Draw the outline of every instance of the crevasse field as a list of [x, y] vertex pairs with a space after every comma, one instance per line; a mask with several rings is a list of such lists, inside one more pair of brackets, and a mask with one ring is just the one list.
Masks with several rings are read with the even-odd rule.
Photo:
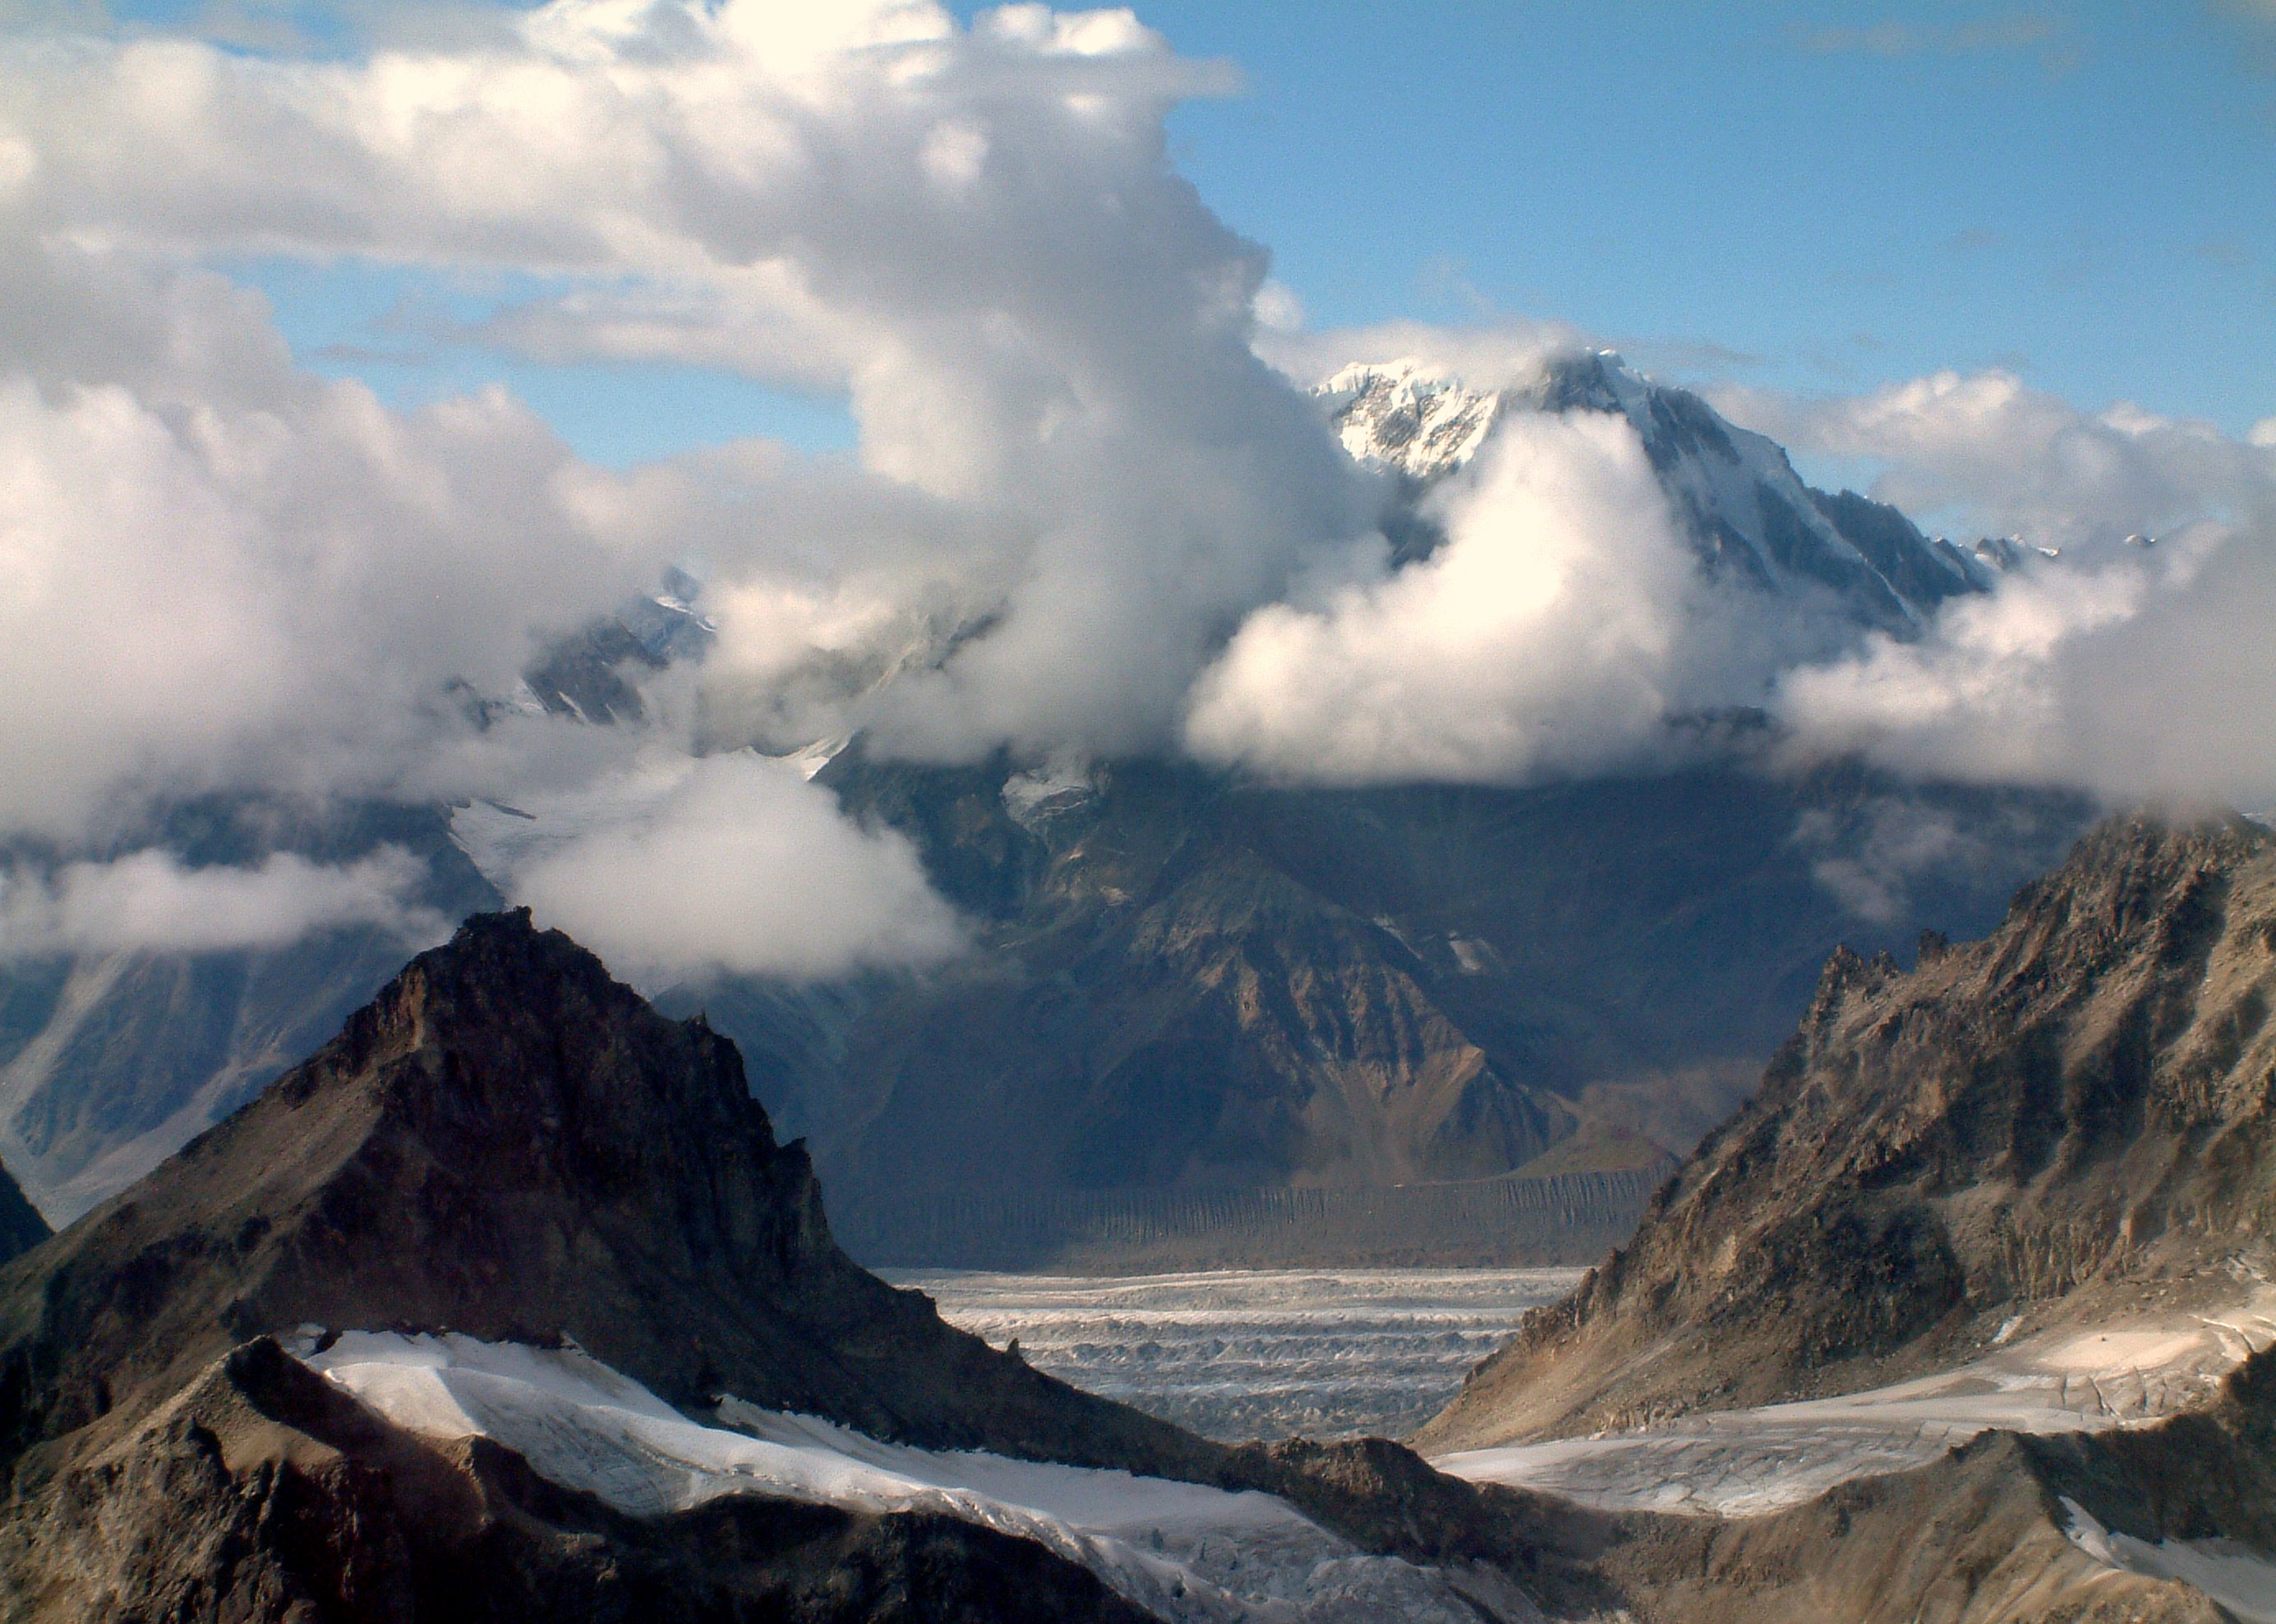
[[1510, 1334], [1527, 1309], [1555, 1300], [1578, 1281], [1580, 1269], [1230, 1271], [1122, 1277], [1077, 1277], [949, 1271], [888, 1271], [886, 1278], [933, 1296], [945, 1318], [999, 1347], [1015, 1338], [1032, 1365], [1222, 1440], [1408, 1433], [1452, 1397], [1470, 1369]]

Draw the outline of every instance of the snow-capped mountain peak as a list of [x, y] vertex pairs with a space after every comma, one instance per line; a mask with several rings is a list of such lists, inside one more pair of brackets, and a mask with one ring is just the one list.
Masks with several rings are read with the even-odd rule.
[[1852, 622], [1900, 636], [1914, 635], [1946, 598], [1986, 589], [2011, 565], [2007, 559], [1931, 541], [1898, 510], [1849, 491], [1830, 495], [1804, 484], [1777, 442], [1731, 423], [1697, 394], [1655, 382], [1629, 367], [1616, 351], [1603, 350], [1556, 354], [1529, 381], [1488, 393], [1412, 359], [1346, 366], [1316, 391], [1348, 452], [1361, 464], [1400, 473], [1400, 511], [1386, 517], [1386, 530], [1413, 530], [1415, 498], [1473, 460], [1513, 413], [1599, 412], [1622, 416], [1633, 425], [1704, 567], [1780, 595], [1836, 598]]
[[1499, 395], [1467, 390], [1456, 380], [1430, 372], [1416, 359], [1406, 359], [1383, 365], [1354, 364], [1337, 372], [1319, 390], [1336, 422], [1342, 444], [1355, 459], [1427, 482], [1467, 464], [1487, 438], [1501, 405]]

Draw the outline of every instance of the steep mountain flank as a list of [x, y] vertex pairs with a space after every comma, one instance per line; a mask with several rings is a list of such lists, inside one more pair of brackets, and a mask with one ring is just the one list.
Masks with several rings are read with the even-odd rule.
[[[1543, 1171], [1581, 1172], [1648, 1163], [1647, 1139], [1681, 1151], [1734, 1107], [1803, 1007], [1827, 950], [1860, 924], [1816, 872], [1837, 852], [1870, 851], [1893, 816], [1953, 832], [1945, 871], [1911, 877], [1896, 916], [1989, 923], [2015, 882], [2055, 859], [2080, 825], [2067, 802], [1959, 790], [1905, 797], [1882, 780], [1837, 772], [1794, 784], [1730, 768], [1582, 785], [1327, 790], [1248, 783], [1195, 769], [1127, 761], [1052, 778], [1004, 763], [956, 769], [875, 761], [856, 746], [822, 773], [853, 814], [899, 827], [917, 843], [934, 882], [975, 923], [979, 952], [937, 971], [814, 989], [717, 983], [665, 993], [667, 1007], [706, 1012], [751, 1055], [753, 1080], [778, 1120], [810, 1137], [839, 1227], [859, 1255], [900, 1263], [1049, 1264], [1049, 1235], [1013, 1254], [958, 1255], [952, 1204], [1005, 1188], [1082, 1202], [1314, 1187], [1348, 1190], [1496, 1177], [1571, 1146]], [[921, 1258], [871, 1247], [882, 1227], [906, 1237], [938, 1216], [945, 1250]], [[1435, 1261], [1505, 1261], [1493, 1234], [1446, 1232]], [[1223, 1254], [1262, 1264], [1326, 1260], [1272, 1253], [1261, 1234]], [[1060, 1237], [1060, 1261], [1111, 1262], [1073, 1234]]]
[[2241, 820], [2177, 827], [2136, 817], [2098, 828], [2056, 872], [2021, 892], [1999, 931], [1970, 947], [1924, 939], [1916, 969], [1837, 953], [1803, 1023], [1746, 1109], [1703, 1144], [1659, 1196], [1634, 1239], [1562, 1304], [1536, 1312], [1422, 1436], [1435, 1449], [1635, 1424], [1681, 1412], [1855, 1389], [1954, 1361], [2011, 1334], [2153, 1300], [2168, 1306], [2220, 1296], [2263, 1265], [2276, 1197], [2276, 850], [2267, 831]]
[[559, 933], [537, 933], [520, 912], [479, 917], [406, 969], [326, 1047], [122, 1197], [0, 1272], [0, 1439], [11, 1452], [95, 1424], [94, 1438], [133, 1425], [236, 1343], [301, 1326], [450, 1329], [489, 1340], [551, 1341], [565, 1334], [672, 1402], [703, 1405], [722, 1392], [926, 1444], [1120, 1465], [1188, 1466], [1198, 1444], [1172, 1428], [1068, 1388], [941, 1324], [927, 1300], [888, 1288], [846, 1259], [831, 1239], [803, 1150], [777, 1145], [732, 1046], [700, 1023], [666, 1021]]

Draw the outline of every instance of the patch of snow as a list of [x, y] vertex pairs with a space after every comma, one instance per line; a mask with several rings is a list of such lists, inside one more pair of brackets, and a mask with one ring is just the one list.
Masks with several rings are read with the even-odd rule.
[[729, 1396], [719, 1400], [717, 1427], [690, 1420], [638, 1384], [579, 1350], [489, 1343], [463, 1336], [349, 1332], [305, 1362], [397, 1424], [430, 1437], [485, 1436], [517, 1452], [550, 1482], [594, 1494], [628, 1515], [657, 1516], [740, 1492], [874, 1512], [927, 1509], [1035, 1541], [1093, 1570], [1108, 1586], [1161, 1620], [1212, 1624], [1333, 1624], [1381, 1618], [1464, 1624], [1483, 1616], [1529, 1622], [1541, 1615], [1491, 1575], [1428, 1568], [1361, 1552], [1273, 1497], [1107, 1471], [889, 1444], [815, 1417], [764, 1410]]
[[1635, 1431], [1457, 1452], [1433, 1460], [1438, 1469], [1471, 1480], [1511, 1484], [1558, 1493], [1597, 1507], [1752, 1515], [1798, 1504], [1846, 1481], [1924, 1465], [1990, 1429], [2042, 1434], [2143, 1426], [2206, 1401], [2230, 1370], [2276, 1337], [2276, 1293], [2263, 1288], [2227, 1318], [2170, 1318], [2086, 1331], [2063, 1326], [2000, 1348], [1999, 1352], [1930, 1377], [1829, 1399], [1696, 1414]]
[[802, 778], [809, 782], [824, 767], [851, 744], [851, 735], [819, 738], [777, 758], [795, 767]]
[[1498, 967], [1498, 956], [1490, 943], [1481, 940], [1450, 935], [1447, 940], [1449, 948], [1461, 974], [1471, 976], [1483, 974]]
[[1053, 818], [1088, 804], [1096, 794], [1096, 785], [1089, 764], [1081, 761], [1056, 761], [1013, 774], [1005, 781], [999, 793], [1009, 817], [1032, 834]]
[[2066, 1532], [2075, 1545], [2094, 1560], [2111, 1569], [2189, 1584], [2250, 1624], [2276, 1624], [2276, 1559], [2229, 1540], [2148, 1542], [2130, 1535], [2108, 1530], [2067, 1495], [2060, 1499], [2068, 1518]]
[[1415, 359], [1405, 359], [1381, 365], [1354, 364], [1335, 374], [1319, 389], [1347, 453], [1363, 465], [1392, 469], [1424, 482], [1442, 477], [1468, 464], [1484, 442], [1501, 408], [1499, 395], [1468, 391], [1454, 379], [1427, 371]]

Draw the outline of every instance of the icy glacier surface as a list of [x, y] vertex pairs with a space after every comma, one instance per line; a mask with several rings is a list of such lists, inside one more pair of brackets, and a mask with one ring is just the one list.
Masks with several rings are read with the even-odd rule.
[[1271, 1496], [978, 1454], [935, 1452], [886, 1443], [814, 1417], [769, 1411], [727, 1397], [711, 1426], [683, 1416], [638, 1384], [576, 1349], [489, 1343], [464, 1336], [347, 1332], [320, 1351], [303, 1341], [305, 1362], [397, 1424], [434, 1438], [485, 1436], [518, 1452], [549, 1481], [594, 1494], [628, 1515], [656, 1516], [741, 1492], [878, 1512], [925, 1508], [1036, 1541], [1089, 1568], [1134, 1605], [1176, 1624], [1337, 1624], [1390, 1617], [1430, 1624], [1470, 1624], [1482, 1616], [1529, 1624], [1539, 1616], [1506, 1582], [1486, 1571], [1455, 1573], [1364, 1554]]
[[1577, 1268], [1505, 1270], [1305, 1270], [1229, 1271], [1119, 1277], [1080, 1277], [941, 1271], [886, 1271], [887, 1279], [926, 1292], [948, 1320], [999, 1347], [1015, 1338], [1031, 1365], [1219, 1439], [1404, 1436], [1453, 1397], [1469, 1370], [1506, 1340], [1527, 1309], [1562, 1297], [1581, 1277]]

